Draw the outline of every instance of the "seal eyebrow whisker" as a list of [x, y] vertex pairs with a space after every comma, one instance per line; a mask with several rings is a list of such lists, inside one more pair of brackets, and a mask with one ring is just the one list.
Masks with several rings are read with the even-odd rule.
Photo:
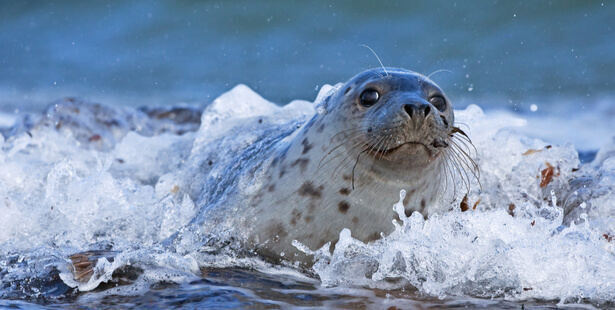
[[378, 56], [371, 47], [368, 46], [364, 44], [360, 45], [367, 48], [374, 54], [375, 58], [376, 57], [384, 71], [387, 77], [389, 75], [386, 69]]
[[445, 72], [453, 74], [454, 72], [450, 70], [446, 69], [439, 69], [441, 70], [437, 70], [428, 75], [427, 78], [430, 79], [432, 75], [442, 72]]

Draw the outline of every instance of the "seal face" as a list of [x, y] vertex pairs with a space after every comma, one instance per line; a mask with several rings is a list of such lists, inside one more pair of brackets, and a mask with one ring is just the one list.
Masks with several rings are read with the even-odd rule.
[[381, 68], [360, 73], [324, 100], [322, 112], [317, 114], [300, 128], [291, 141], [273, 154], [269, 182], [264, 184], [253, 203], [256, 209], [250, 239], [261, 255], [311, 263], [310, 259], [290, 244], [294, 239], [315, 250], [330, 241], [336, 242], [340, 231], [348, 227], [355, 238], [366, 242], [378, 239], [393, 230], [391, 223], [397, 216], [386, 206], [397, 201], [400, 190], [405, 189], [408, 193], [404, 201], [407, 215], [416, 210], [427, 217], [429, 205], [435, 200], [440, 189], [461, 161], [450, 156], [451, 144], [456, 145], [452, 135], [460, 131], [454, 127], [454, 116], [452, 106], [442, 90], [425, 76], [407, 70], [392, 68]]

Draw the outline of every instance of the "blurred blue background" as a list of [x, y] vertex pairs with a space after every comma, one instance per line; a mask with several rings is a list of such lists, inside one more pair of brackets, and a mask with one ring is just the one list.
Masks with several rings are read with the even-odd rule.
[[59, 98], [74, 96], [113, 105], [152, 105], [188, 102], [206, 103], [238, 83], [245, 83], [269, 100], [282, 104], [294, 99], [313, 100], [322, 85], [344, 81], [362, 70], [379, 66], [377, 59], [361, 43], [372, 47], [386, 66], [403, 67], [428, 75], [437, 70], [448, 69], [431, 77], [443, 87], [459, 108], [471, 103], [477, 103], [484, 108], [498, 107], [527, 112], [531, 104], [557, 105], [561, 100], [589, 106], [607, 96], [612, 96], [615, 83], [615, 2], [583, 1], [338, 1], [332, 2], [310, 1], [107, 1], [1, 1], [0, 9], [0, 111], [37, 109]]

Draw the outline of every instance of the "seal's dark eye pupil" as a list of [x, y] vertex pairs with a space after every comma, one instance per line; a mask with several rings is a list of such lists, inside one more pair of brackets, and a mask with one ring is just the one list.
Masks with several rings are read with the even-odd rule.
[[361, 95], [360, 99], [361, 101], [361, 105], [366, 106], [364, 107], [369, 107], [375, 104], [379, 99], [379, 94], [377, 91], [373, 90], [365, 90]]
[[446, 109], [446, 103], [445, 99], [441, 96], [435, 95], [437, 96], [434, 96], [429, 99], [430, 103], [440, 111], [442, 112], [443, 111]]

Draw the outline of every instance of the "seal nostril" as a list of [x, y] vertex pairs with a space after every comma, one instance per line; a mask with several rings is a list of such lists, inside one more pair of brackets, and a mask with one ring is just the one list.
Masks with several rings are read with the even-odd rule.
[[424, 110], [424, 115], [426, 116], [430, 114], [431, 110], [430, 106], [428, 105], [427, 104]]
[[407, 104], [406, 103], [403, 107], [406, 113], [411, 117], [413, 116], [414, 111], [413, 106]]

